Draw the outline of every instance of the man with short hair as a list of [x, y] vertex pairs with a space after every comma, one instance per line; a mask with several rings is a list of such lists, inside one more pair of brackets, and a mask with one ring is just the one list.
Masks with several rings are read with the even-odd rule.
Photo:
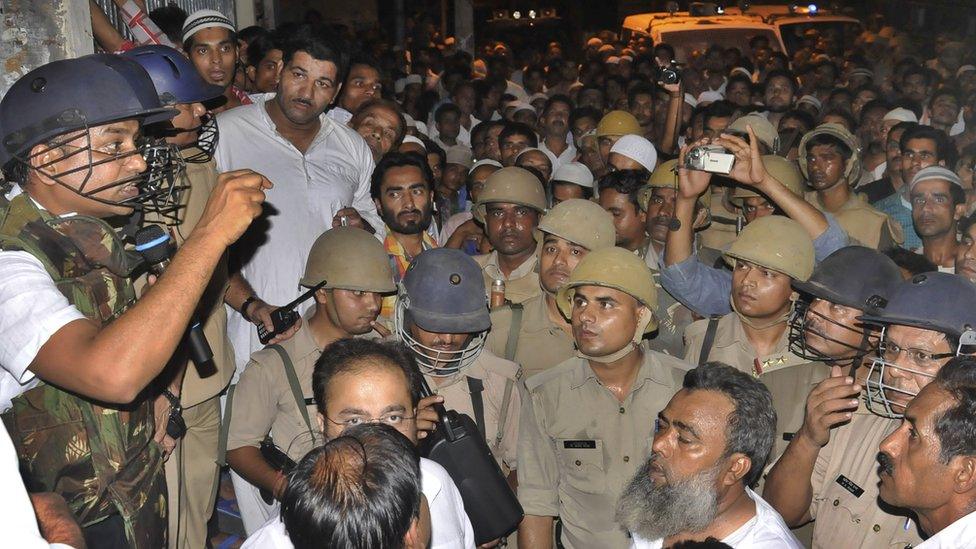
[[786, 70], [773, 70], [768, 72], [762, 84], [763, 102], [767, 112], [767, 117], [774, 127], [778, 127], [780, 121], [784, 114], [793, 107], [798, 89], [798, 84], [794, 75]]
[[555, 172], [561, 166], [574, 160], [577, 154], [577, 150], [573, 143], [566, 139], [570, 134], [570, 116], [573, 109], [573, 104], [570, 98], [564, 95], [554, 95], [548, 99], [543, 109], [539, 120], [542, 139], [537, 147], [548, 155], [552, 163], [552, 171]]
[[383, 99], [371, 99], [362, 104], [358, 111], [351, 118], [348, 125], [363, 137], [370, 149], [374, 162], [378, 162], [382, 156], [399, 146], [405, 134], [406, 128], [405, 120], [398, 106], [391, 101]]
[[[902, 179], [900, 139], [904, 132], [918, 123], [912, 122], [898, 122], [887, 131], [883, 145], [885, 156], [885, 163], [883, 176], [877, 180], [857, 188], [857, 192], [866, 196], [869, 202], [874, 205], [899, 191], [905, 183]], [[914, 231], [905, 234], [906, 245], [909, 240], [918, 238]]]
[[812, 190], [807, 199], [819, 209], [832, 214], [843, 229], [847, 232], [853, 243], [857, 243], [883, 251], [899, 245], [904, 241], [901, 227], [886, 215], [870, 206], [865, 199], [852, 191], [852, 187], [860, 173], [861, 164], [857, 139], [851, 132], [835, 124], [822, 124], [801, 138], [798, 150], [799, 167]]
[[953, 127], [957, 124], [960, 118], [961, 106], [959, 97], [957, 93], [953, 88], [947, 87], [943, 87], [933, 93], [927, 105], [927, 117], [923, 116], [922, 123], [928, 122], [931, 127], [944, 131], [947, 135], [953, 135], [952, 131]]
[[238, 106], [252, 104], [251, 100], [245, 92], [233, 85], [238, 67], [238, 45], [236, 29], [231, 20], [217, 10], [201, 9], [190, 14], [184, 22], [182, 33], [183, 49], [203, 79], [209, 84], [219, 86], [225, 90], [226, 103], [216, 108], [213, 112], [221, 112]]
[[553, 164], [550, 156], [540, 149], [532, 147], [529, 147], [521, 151], [516, 157], [514, 165], [523, 168], [531, 168], [532, 171], [537, 172], [541, 182], [545, 185], [548, 184], [553, 172]]
[[435, 111], [433, 117], [434, 122], [430, 136], [433, 141], [446, 150], [447, 149], [454, 146], [470, 146], [469, 142], [462, 141], [459, 136], [460, 132], [460, 122], [461, 112], [457, 105], [447, 102], [438, 106]]
[[[400, 344], [355, 338], [339, 340], [325, 349], [315, 365], [312, 380], [312, 385], [317, 411], [316, 422], [326, 441], [339, 437], [349, 428], [365, 423], [384, 423], [394, 428], [415, 444], [420, 436], [418, 432], [421, 376], [410, 350]], [[420, 464], [423, 492], [429, 505], [432, 531], [430, 549], [474, 549], [474, 534], [457, 487], [445, 469], [435, 462], [421, 457]]]
[[903, 72], [899, 83], [898, 90], [903, 98], [914, 102], [920, 106], [926, 104], [932, 88], [932, 73], [924, 67], [918, 66], [911, 66]]
[[958, 243], [957, 228], [960, 220], [966, 213], [966, 196], [960, 178], [949, 169], [939, 166], [929, 166], [918, 171], [909, 184], [909, 195], [912, 205], [912, 218], [915, 229], [922, 241], [922, 247], [916, 250], [937, 266], [943, 272], [953, 272]]
[[[469, 255], [480, 255], [479, 249], [486, 241], [484, 227], [473, 220], [473, 212], [470, 209], [457, 213], [450, 217], [441, 229], [438, 243], [444, 247], [462, 249]], [[468, 199], [469, 205], [476, 204], [483, 190], [488, 176], [502, 168], [499, 162], [485, 159], [474, 163], [465, 177], [465, 187]]]
[[542, 242], [539, 254], [539, 279], [544, 293], [519, 304], [494, 309], [491, 314], [492, 331], [488, 334], [486, 345], [494, 354], [516, 362], [522, 366], [525, 379], [552, 367], [572, 357], [574, 350], [571, 325], [558, 309], [555, 296], [558, 289], [566, 282], [580, 260], [592, 251], [613, 246], [615, 238], [612, 217], [598, 205], [589, 200], [569, 199], [554, 206], [543, 217], [538, 227]]
[[[314, 290], [312, 306], [294, 337], [254, 353], [227, 399], [227, 462], [239, 477], [234, 477], [238, 503], [246, 531], [254, 532], [276, 513], [277, 504], [268, 506], [257, 500], [253, 486], [281, 501], [287, 482], [284, 473], [268, 462], [260, 449], [263, 441], [272, 435], [274, 445], [296, 462], [321, 441], [321, 434], [308, 419], [311, 414], [306, 408], [312, 400], [311, 380], [315, 362], [329, 344], [343, 338], [373, 335], [383, 295], [396, 292], [389, 260], [382, 245], [369, 233], [353, 227], [337, 227], [322, 234], [312, 246], [304, 275], [300, 281], [302, 287]], [[297, 382], [301, 394], [296, 393], [292, 380]]]
[[613, 216], [616, 230], [616, 246], [629, 250], [642, 258], [647, 251], [646, 218], [646, 212], [640, 208], [638, 200], [638, 192], [646, 184], [648, 177], [646, 170], [622, 170], [609, 173], [601, 178], [597, 183], [599, 198], [599, 204]]
[[972, 216], [968, 216], [959, 221], [959, 226], [960, 240], [956, 250], [956, 254], [954, 266], [955, 268], [954, 273], [964, 277], [976, 284], [976, 219]]
[[530, 127], [520, 123], [508, 122], [500, 132], [497, 137], [500, 153], [500, 160], [503, 166], [507, 167], [514, 166], [516, 158], [520, 152], [527, 148], [538, 146], [538, 140], [536, 134]]
[[537, 265], [535, 230], [547, 206], [545, 194], [541, 183], [537, 177], [523, 168], [507, 167], [490, 174], [474, 210], [474, 219], [484, 224], [487, 237], [494, 249], [491, 253], [474, 257], [483, 270], [486, 294], [491, 293], [494, 280], [504, 281], [506, 302], [521, 303], [541, 293]]
[[245, 541], [243, 548], [311, 549], [323, 545], [356, 549], [387, 547], [394, 549], [425, 549], [430, 542], [431, 520], [429, 505], [423, 493], [419, 455], [410, 440], [389, 425], [368, 423], [349, 428], [336, 438], [313, 450], [300, 460], [290, 476], [291, 481], [283, 494], [284, 509], [279, 520], [270, 523]]
[[725, 364], [712, 362], [686, 372], [681, 388], [658, 415], [650, 456], [625, 489], [617, 504], [617, 519], [634, 537], [632, 547], [636, 549], [656, 549], [686, 541], [698, 541], [713, 537], [734, 548], [778, 548], [801, 549], [801, 545], [775, 510], [750, 488], [760, 479], [774, 441], [777, 417], [769, 390], [752, 377]]
[[636, 118], [642, 130], [641, 135], [647, 139], [652, 141], [656, 136], [656, 130], [654, 127], [654, 105], [656, 93], [652, 85], [644, 83], [640, 83], [631, 87], [627, 94], [627, 106], [628, 112]]
[[959, 357], [949, 361], [907, 406], [901, 425], [880, 444], [878, 458], [880, 465], [880, 497], [886, 503], [911, 510], [916, 515], [920, 529], [930, 534], [929, 539], [915, 546], [921, 549], [935, 549], [943, 547], [971, 547], [976, 537], [976, 480], [972, 472], [976, 467], [976, 443], [972, 435], [976, 428], [976, 361], [969, 357]]
[[338, 102], [334, 107], [328, 110], [327, 116], [340, 124], [347, 124], [365, 102], [381, 96], [382, 87], [381, 76], [376, 62], [364, 56], [355, 56], [349, 61], [348, 70], [345, 80], [339, 88]]
[[251, 167], [261, 170], [275, 181], [286, 182], [269, 193], [268, 200], [273, 207], [266, 210], [264, 223], [236, 244], [236, 252], [244, 259], [240, 274], [234, 278], [227, 298], [241, 309], [241, 315], [232, 315], [227, 324], [240, 369], [252, 353], [262, 347], [252, 322], [270, 326], [273, 304], [286, 304], [300, 294], [293, 281], [299, 279], [315, 237], [329, 228], [346, 224], [372, 231], [383, 227], [370, 196], [370, 175], [373, 170], [372, 152], [359, 134], [322, 114], [340, 88], [339, 76], [343, 73], [347, 57], [330, 39], [303, 27], [294, 33], [283, 51], [283, 67], [276, 94], [258, 97], [255, 104], [222, 113], [216, 121], [220, 132], [215, 158], [219, 169]]
[[519, 547], [549, 547], [553, 545], [553, 521], [558, 515], [561, 523], [559, 543], [568, 549], [594, 547], [624, 549], [632, 543], [622, 528], [614, 522], [613, 507], [628, 479], [632, 478], [650, 447], [654, 426], [652, 419], [677, 388], [690, 365], [639, 345], [642, 337], [657, 328], [653, 313], [657, 298], [650, 271], [639, 257], [622, 248], [610, 247], [590, 252], [577, 266], [555, 297], [561, 314], [570, 318], [578, 355], [527, 380], [520, 424], [519, 449], [519, 499], [525, 512], [518, 536]]
[[[416, 155], [408, 153], [388, 153], [377, 165], [371, 177], [371, 195], [385, 224], [385, 235], [383, 243], [394, 271], [394, 282], [400, 282], [412, 261], [424, 251], [438, 246], [436, 241], [427, 231], [432, 221], [434, 197], [431, 172], [425, 162]], [[382, 315], [385, 319], [392, 317], [395, 295], [384, 299]]]

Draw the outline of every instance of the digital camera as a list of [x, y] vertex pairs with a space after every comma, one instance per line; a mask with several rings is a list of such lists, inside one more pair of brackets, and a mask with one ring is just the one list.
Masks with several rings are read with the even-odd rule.
[[686, 155], [684, 166], [689, 169], [694, 170], [727, 175], [731, 172], [735, 159], [734, 155], [730, 153], [723, 147], [712, 145], [702, 145], [691, 149]]

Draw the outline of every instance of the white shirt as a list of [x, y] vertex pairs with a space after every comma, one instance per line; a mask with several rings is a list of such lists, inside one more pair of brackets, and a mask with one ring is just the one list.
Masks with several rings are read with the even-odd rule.
[[957, 520], [920, 544], [916, 546], [916, 549], [972, 549], [976, 548], [976, 512], [972, 512]]
[[446, 221], [437, 238], [438, 245], [443, 247], [457, 229], [461, 225], [473, 218], [473, 213], [470, 211], [464, 211], [453, 215]]
[[29, 253], [21, 251], [0, 251], [0, 412], [9, 409], [12, 398], [37, 385], [34, 374], [27, 369], [41, 348], [55, 332], [70, 322], [85, 318], [62, 294], [39, 260]]
[[561, 165], [571, 162], [577, 157], [577, 150], [570, 137], [567, 141], [567, 148], [558, 156], [546, 146], [544, 139], [540, 139], [538, 148], [548, 156], [552, 164], [552, 173], [554, 174]]
[[[299, 283], [311, 247], [317, 237], [332, 227], [332, 220], [338, 209], [353, 206], [367, 222], [379, 231], [384, 227], [370, 196], [370, 178], [374, 165], [370, 150], [361, 136], [353, 130], [337, 123], [325, 115], [320, 116], [321, 128], [304, 155], [276, 131], [274, 124], [265, 109], [265, 103], [275, 95], [267, 94], [257, 98], [255, 103], [226, 111], [217, 117], [220, 136], [215, 156], [219, 171], [248, 168], [265, 175], [275, 186], [266, 192], [266, 212], [271, 208], [277, 212], [267, 217], [266, 241], [244, 252], [250, 255], [241, 272], [262, 300], [273, 305], [284, 305], [299, 295]], [[234, 346], [239, 373], [252, 353], [261, 347], [254, 326], [234, 312], [228, 320], [228, 333]]]
[[[438, 464], [425, 458], [421, 458], [420, 462], [422, 486], [422, 491], [428, 502], [431, 517], [432, 531], [430, 549], [470, 549], [475, 547], [473, 529], [465, 512], [459, 491], [445, 469]], [[241, 549], [293, 549], [282, 521], [276, 516], [246, 540]]]
[[[735, 549], [802, 549], [803, 547], [792, 533], [779, 514], [767, 503], [763, 499], [750, 489], [746, 487], [746, 492], [754, 501], [756, 505], [756, 514], [739, 528], [721, 541]], [[663, 539], [648, 541], [634, 535], [631, 549], [661, 549], [663, 545]]]
[[3, 492], [3, 502], [0, 506], [0, 529], [2, 533], [4, 546], [21, 549], [49, 548], [71, 548], [65, 544], [48, 544], [40, 535], [34, 510], [19, 473], [18, 460], [11, 440], [4, 426], [0, 423], [0, 488]]
[[349, 122], [354, 115], [349, 111], [340, 106], [337, 105], [327, 111], [326, 116], [331, 119], [344, 126], [348, 125]]

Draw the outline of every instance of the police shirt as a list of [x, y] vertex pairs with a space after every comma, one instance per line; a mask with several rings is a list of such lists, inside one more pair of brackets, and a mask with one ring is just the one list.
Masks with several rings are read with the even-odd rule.
[[[528, 378], [561, 363], [574, 356], [575, 346], [572, 336], [550, 320], [545, 292], [522, 302], [523, 309], [521, 322], [516, 335], [517, 343], [513, 360], [522, 366], [523, 378]], [[513, 319], [513, 312], [511, 306], [497, 308], [491, 312], [491, 330], [488, 335], [486, 346], [494, 355], [501, 357], [505, 356]]]
[[630, 392], [622, 403], [609, 389], [602, 385], [585, 359], [575, 357], [526, 380], [520, 425], [518, 455], [519, 499], [527, 515], [560, 517], [562, 524], [562, 543], [567, 549], [626, 548], [630, 543], [627, 534], [614, 520], [615, 503], [626, 485], [650, 454], [656, 418], [682, 384], [683, 377], [691, 365], [663, 354], [644, 350], [644, 359]]
[[505, 277], [498, 266], [498, 251], [492, 251], [491, 253], [472, 257], [482, 268], [487, 294], [491, 292], [493, 280], [505, 280], [505, 297], [507, 301], [514, 303], [521, 303], [542, 293], [537, 269], [538, 261], [534, 254], [521, 265], [511, 273], [510, 277]]

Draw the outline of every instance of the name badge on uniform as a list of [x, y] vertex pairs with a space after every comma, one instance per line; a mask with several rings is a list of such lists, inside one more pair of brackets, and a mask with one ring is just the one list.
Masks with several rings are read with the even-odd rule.
[[839, 475], [836, 480], [837, 483], [848, 491], [852, 494], [858, 499], [864, 492], [864, 490], [854, 482], [843, 475]]
[[596, 440], [567, 440], [563, 442], [564, 446], [564, 449], [596, 449]]

